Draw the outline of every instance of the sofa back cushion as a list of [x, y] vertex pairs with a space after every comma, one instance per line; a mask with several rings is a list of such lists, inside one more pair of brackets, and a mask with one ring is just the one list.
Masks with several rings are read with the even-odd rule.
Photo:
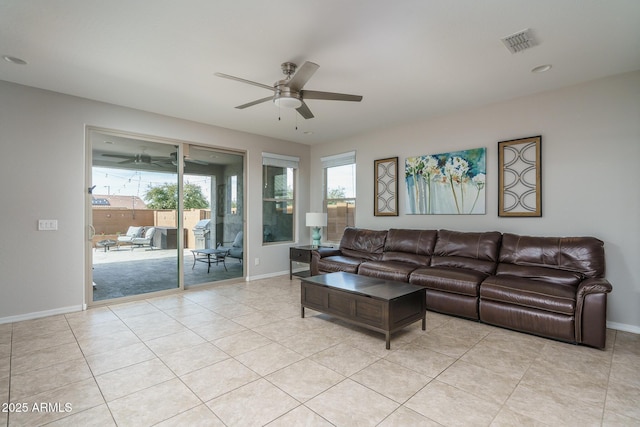
[[[545, 237], [523, 236], [506, 233], [503, 236], [499, 260], [501, 264], [497, 272], [503, 274], [520, 275], [527, 278], [533, 274], [537, 277], [554, 277], [559, 275], [563, 278], [568, 277], [573, 277], [579, 280], [585, 277], [590, 278], [603, 277], [605, 272], [604, 242], [593, 237]], [[502, 264], [510, 264], [510, 266], [503, 266]], [[516, 268], [515, 266], [525, 267], [527, 268]]]
[[141, 237], [143, 233], [144, 229], [144, 227], [138, 226], [129, 226], [128, 231], [127, 229], [126, 236], [132, 238], [136, 237]]
[[431, 263], [432, 267], [442, 267], [465, 268], [481, 272], [487, 274], [494, 274], [497, 265], [502, 235], [498, 232], [459, 232], [447, 230], [439, 230]]
[[243, 246], [243, 231], [241, 231], [237, 233], [232, 244], [232, 247], [235, 248], [242, 248]]
[[428, 266], [433, 252], [437, 236], [437, 230], [390, 229], [387, 234], [382, 261], [399, 261], [419, 265]]
[[375, 230], [361, 229], [353, 227], [346, 227], [340, 243], [340, 250], [344, 256], [359, 258], [370, 260], [381, 260], [387, 234], [387, 230]]

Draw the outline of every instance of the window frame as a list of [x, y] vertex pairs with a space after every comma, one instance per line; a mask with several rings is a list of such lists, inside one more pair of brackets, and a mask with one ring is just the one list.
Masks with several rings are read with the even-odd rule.
[[[299, 166], [299, 157], [281, 155], [263, 152], [262, 173], [262, 244], [264, 246], [278, 244], [289, 244], [296, 241], [297, 210], [296, 208], [298, 172]], [[287, 207], [290, 207], [292, 213], [291, 234], [291, 239], [287, 240], [265, 241], [265, 203], [286, 203]], [[267, 170], [268, 167], [275, 168], [283, 168], [284, 174], [288, 176], [289, 172], [291, 168], [292, 184], [291, 198], [273, 197], [265, 197]]]
[[[329, 209], [328, 207], [330, 202], [346, 202], [349, 206], [349, 202], [353, 202], [354, 209], [353, 218], [353, 224], [349, 224], [349, 214], [346, 218], [346, 227], [351, 227], [355, 226], [355, 211], [357, 208], [357, 170], [356, 153], [353, 151], [321, 158], [323, 174], [323, 212], [328, 213]], [[328, 177], [329, 173], [328, 169], [336, 167], [346, 166], [353, 165], [353, 189], [354, 197], [332, 198], [328, 198]], [[336, 239], [330, 238], [330, 234], [328, 230], [329, 224], [323, 229], [323, 235], [327, 243], [335, 244], [339, 243], [340, 238]], [[328, 214], [328, 222], [330, 223], [330, 219]]]

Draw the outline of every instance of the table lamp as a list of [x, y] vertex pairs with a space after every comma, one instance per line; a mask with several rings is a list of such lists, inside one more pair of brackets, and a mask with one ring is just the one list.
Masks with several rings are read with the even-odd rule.
[[315, 247], [319, 247], [321, 243], [321, 227], [325, 227], [327, 224], [327, 213], [320, 213], [312, 212], [310, 213], [306, 213], [306, 226], [311, 227], [313, 232], [312, 233], [312, 245]]

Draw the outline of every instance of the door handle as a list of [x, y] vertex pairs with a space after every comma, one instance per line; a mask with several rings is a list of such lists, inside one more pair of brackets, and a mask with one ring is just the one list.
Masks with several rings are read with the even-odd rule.
[[96, 234], [95, 229], [93, 225], [89, 224], [89, 239], [87, 240], [92, 240], [95, 235]]

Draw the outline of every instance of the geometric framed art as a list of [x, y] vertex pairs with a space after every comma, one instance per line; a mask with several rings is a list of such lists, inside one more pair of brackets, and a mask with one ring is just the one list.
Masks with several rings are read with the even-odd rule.
[[374, 161], [374, 216], [398, 216], [398, 200], [397, 196], [398, 192], [398, 156], [392, 158], [380, 159]]
[[541, 136], [498, 142], [499, 178], [499, 198], [498, 215], [502, 217], [542, 217], [541, 180]]

